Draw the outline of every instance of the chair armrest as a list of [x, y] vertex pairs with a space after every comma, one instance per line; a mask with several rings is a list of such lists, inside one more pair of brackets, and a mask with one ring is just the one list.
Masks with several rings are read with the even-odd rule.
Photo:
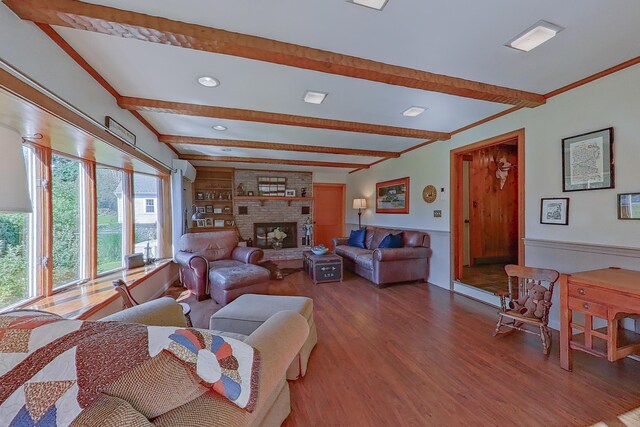
[[232, 256], [233, 259], [248, 264], [257, 264], [263, 258], [264, 254], [263, 250], [259, 248], [251, 247], [243, 247], [239, 246], [233, 249]]
[[245, 341], [247, 343], [260, 351], [260, 365], [259, 395], [267, 397], [279, 381], [284, 377], [289, 366], [301, 349], [309, 334], [309, 326], [307, 320], [295, 311], [281, 311], [272, 316], [252, 333]]
[[348, 243], [348, 237], [335, 237], [331, 240], [333, 241], [334, 249], [338, 246], [347, 245]]
[[414, 259], [429, 258], [433, 251], [429, 248], [421, 247], [405, 247], [403, 248], [393, 248], [375, 249], [373, 254], [374, 260], [381, 261], [386, 261], [410, 259]]
[[186, 327], [187, 323], [181, 305], [173, 299], [169, 297], [165, 297], [152, 300], [131, 308], [126, 309], [100, 319], [100, 321], [115, 321], [127, 323], [135, 323], [150, 326], [165, 326]]

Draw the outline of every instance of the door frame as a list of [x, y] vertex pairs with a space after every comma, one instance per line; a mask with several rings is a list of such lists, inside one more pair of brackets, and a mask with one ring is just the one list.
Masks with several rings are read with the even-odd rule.
[[451, 271], [450, 290], [454, 290], [454, 282], [460, 280], [462, 276], [464, 260], [463, 255], [464, 218], [463, 213], [463, 160], [464, 156], [476, 150], [501, 144], [515, 140], [517, 144], [518, 158], [518, 265], [525, 265], [525, 247], [524, 243], [525, 233], [525, 128], [517, 130], [477, 142], [450, 151], [450, 175], [452, 194], [450, 205], [451, 213], [450, 219], [451, 239]]
[[[343, 205], [341, 211], [341, 229], [340, 236], [344, 236], [345, 232], [346, 210], [347, 206], [346, 199], [346, 183], [317, 183], [315, 182], [312, 184], [313, 188], [313, 195], [315, 200], [316, 188], [319, 187], [329, 187], [340, 188], [342, 196], [342, 203]], [[314, 199], [313, 210], [313, 224], [316, 225], [316, 219], [315, 210], [316, 204]]]

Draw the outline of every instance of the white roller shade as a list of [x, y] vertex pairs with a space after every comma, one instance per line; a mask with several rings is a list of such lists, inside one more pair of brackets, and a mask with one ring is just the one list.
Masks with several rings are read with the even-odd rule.
[[0, 212], [32, 212], [32, 207], [28, 187], [24, 156], [23, 157], [22, 139], [19, 133], [10, 129], [0, 126]]

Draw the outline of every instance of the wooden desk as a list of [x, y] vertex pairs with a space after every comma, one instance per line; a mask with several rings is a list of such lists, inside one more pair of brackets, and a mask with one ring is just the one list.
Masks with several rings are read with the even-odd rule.
[[[640, 314], [640, 272], [615, 268], [609, 268], [566, 275], [562, 275], [560, 281], [560, 318], [561, 322], [560, 341], [560, 361], [562, 369], [572, 370], [572, 350], [580, 350], [599, 357], [603, 357], [612, 362], [640, 351], [640, 335], [632, 332], [618, 329], [621, 318]], [[593, 329], [593, 317], [606, 320], [607, 328]], [[583, 313], [585, 319], [584, 326], [573, 322], [573, 312]], [[573, 335], [573, 329], [581, 331], [580, 334]]]

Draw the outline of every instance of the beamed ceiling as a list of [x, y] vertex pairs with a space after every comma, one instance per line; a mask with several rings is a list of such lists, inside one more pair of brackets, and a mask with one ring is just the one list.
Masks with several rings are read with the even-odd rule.
[[[636, 0], [581, 0], [517, 2], [510, 0], [390, 0], [382, 12], [338, 0], [309, 1], [291, 0], [252, 1], [248, 0], [108, 0], [88, 2], [69, 0], [3, 0], [21, 18], [35, 22], [111, 91], [120, 106], [133, 112], [157, 133], [159, 139], [196, 165], [226, 165], [251, 168], [343, 171], [363, 168], [387, 158], [397, 157], [416, 146], [449, 139], [457, 130], [515, 108], [534, 108], [546, 102], [546, 94], [640, 55], [640, 6]], [[528, 53], [504, 47], [505, 43], [541, 19], [566, 28], [553, 39]], [[329, 93], [320, 106], [301, 101], [307, 90]], [[222, 83], [217, 88], [206, 88], [196, 83], [199, 76], [213, 76]], [[401, 113], [412, 105], [428, 108], [418, 117], [405, 117]], [[214, 124], [227, 127], [226, 131], [213, 131]]]

